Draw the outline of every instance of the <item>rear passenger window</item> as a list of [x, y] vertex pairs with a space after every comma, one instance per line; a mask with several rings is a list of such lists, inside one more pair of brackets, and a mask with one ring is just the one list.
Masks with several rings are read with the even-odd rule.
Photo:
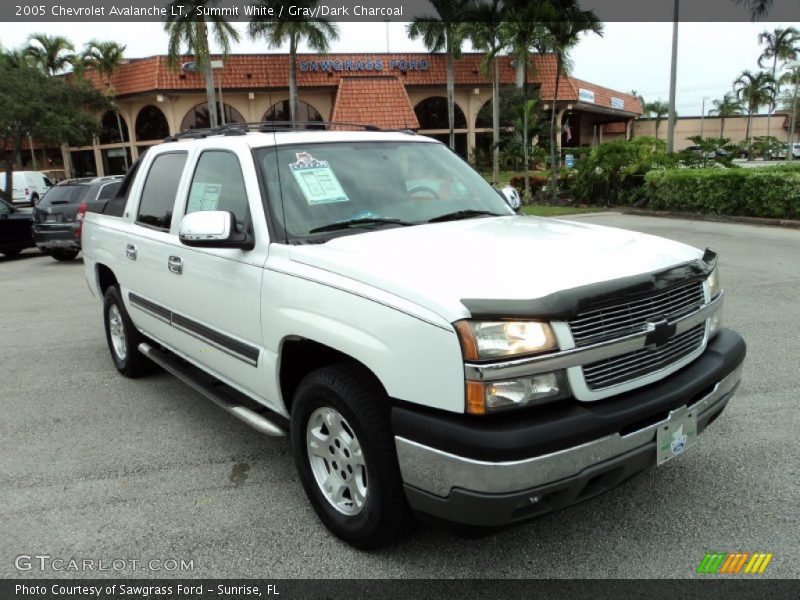
[[98, 195], [98, 200], [107, 200], [114, 197], [119, 189], [122, 182], [115, 182], [104, 185], [101, 189]]
[[247, 220], [248, 212], [248, 204], [243, 175], [238, 159], [234, 154], [224, 151], [205, 151], [199, 158], [191, 184], [186, 210], [186, 214], [199, 211], [215, 210], [232, 212], [235, 216], [237, 227], [241, 228]]
[[177, 191], [187, 156], [186, 152], [171, 152], [158, 155], [154, 160], [147, 175], [142, 192], [137, 219], [137, 223], [160, 229], [169, 230]]

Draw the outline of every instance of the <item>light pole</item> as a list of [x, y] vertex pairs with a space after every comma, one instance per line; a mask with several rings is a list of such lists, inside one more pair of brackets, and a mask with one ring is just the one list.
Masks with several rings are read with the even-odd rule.
[[797, 80], [800, 75], [800, 61], [794, 61], [786, 65], [792, 74], [791, 78], [794, 84], [790, 123], [788, 151], [787, 161], [794, 161], [794, 147], [797, 124], [797, 107], [798, 87], [800, 87], [800, 81]]
[[675, 109], [676, 95], [677, 57], [678, 47], [679, 8], [679, 0], [674, 0], [674, 13], [672, 43], [672, 49], [670, 79], [668, 121], [667, 146], [666, 152], [670, 155], [674, 150], [674, 133], [676, 121], [676, 113]]
[[706, 96], [703, 96], [702, 99], [701, 117], [700, 130], [700, 135], [701, 139], [703, 138], [704, 134], [704, 127], [705, 105], [705, 101], [710, 98]]

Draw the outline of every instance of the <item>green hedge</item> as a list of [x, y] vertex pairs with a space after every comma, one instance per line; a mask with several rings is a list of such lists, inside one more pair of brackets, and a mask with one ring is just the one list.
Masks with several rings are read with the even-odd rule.
[[778, 168], [742, 169], [672, 169], [648, 172], [645, 178], [645, 195], [648, 200], [648, 207], [653, 209], [711, 214], [795, 219], [800, 218], [800, 170]]

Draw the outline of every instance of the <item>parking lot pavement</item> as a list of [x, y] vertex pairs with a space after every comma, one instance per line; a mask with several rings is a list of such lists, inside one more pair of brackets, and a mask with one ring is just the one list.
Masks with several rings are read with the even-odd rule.
[[727, 410], [685, 455], [591, 501], [487, 537], [470, 540], [424, 526], [400, 545], [374, 553], [358, 552], [332, 538], [316, 519], [300, 488], [286, 440], [264, 438], [163, 372], [133, 382], [116, 374], [102, 332], [100, 303], [88, 292], [80, 261], [62, 264], [29, 250], [15, 260], [0, 260], [0, 355], [3, 417], [0, 421], [0, 577], [77, 575], [68, 572], [15, 571], [14, 558], [22, 553], [81, 559], [192, 560], [194, 571], [181, 573], [162, 570], [137, 571], [137, 576], [284, 577], [692, 577], [705, 551], [771, 552], [775, 555], [764, 576], [800, 578], [800, 443], [800, 412], [797, 407], [800, 305], [800, 231], [736, 225], [602, 214], [580, 217], [585, 221], [637, 230], [719, 250], [726, 291], [725, 323], [743, 334], [750, 345], [743, 384]]

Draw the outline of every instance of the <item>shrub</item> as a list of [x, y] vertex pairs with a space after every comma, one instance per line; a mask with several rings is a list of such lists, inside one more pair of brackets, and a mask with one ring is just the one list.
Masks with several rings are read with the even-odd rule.
[[722, 170], [718, 169], [674, 169], [649, 172], [645, 178], [644, 192], [648, 200], [648, 207], [654, 209], [721, 215], [729, 215], [795, 219], [800, 217], [800, 170], [791, 168], [739, 169]]
[[640, 196], [645, 174], [653, 169], [662, 169], [675, 163], [676, 158], [666, 155], [664, 151], [664, 142], [650, 137], [639, 137], [629, 141], [607, 142], [596, 147], [578, 161], [576, 174], [572, 182], [571, 191], [576, 199], [594, 204], [617, 204], [636, 201]]

